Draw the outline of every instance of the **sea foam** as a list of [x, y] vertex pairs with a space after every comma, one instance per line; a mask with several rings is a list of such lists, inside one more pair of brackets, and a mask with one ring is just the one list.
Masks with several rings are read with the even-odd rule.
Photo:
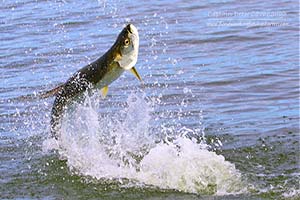
[[99, 108], [99, 97], [95, 96], [91, 97], [87, 97], [83, 104], [76, 104], [66, 113], [62, 128], [61, 136], [59, 140], [49, 139], [45, 140], [43, 146], [45, 150], [56, 149], [61, 157], [67, 161], [68, 167], [79, 175], [101, 180], [115, 180], [120, 181], [125, 179], [132, 183], [127, 187], [154, 187], [162, 189], [174, 189], [180, 191], [191, 193], [206, 194], [215, 194], [220, 195], [238, 193], [243, 190], [243, 185], [241, 179], [241, 175], [232, 163], [226, 161], [224, 157], [208, 150], [204, 141], [200, 143], [184, 134], [185, 130], [191, 132], [192, 130], [182, 126], [181, 131], [176, 130], [172, 130], [172, 139], [165, 139], [159, 136], [164, 135], [157, 129], [152, 129], [151, 122], [154, 112], [153, 103], [142, 95], [130, 94], [127, 100], [127, 106], [119, 112], [112, 114], [101, 114], [98, 112]]

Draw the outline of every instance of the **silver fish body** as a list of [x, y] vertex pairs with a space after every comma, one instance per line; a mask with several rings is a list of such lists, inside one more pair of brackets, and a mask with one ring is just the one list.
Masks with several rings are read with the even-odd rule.
[[142, 80], [133, 66], [137, 63], [139, 43], [139, 37], [137, 29], [132, 24], [128, 24], [121, 32], [113, 46], [102, 56], [98, 59], [90, 64], [84, 67], [78, 71], [62, 85], [56, 90], [54, 89], [56, 97], [53, 104], [51, 115], [51, 136], [58, 139], [61, 126], [61, 121], [65, 110], [70, 103], [77, 97], [87, 90], [102, 89], [105, 96], [107, 92], [109, 84], [116, 80], [125, 70], [130, 70], [138, 79]]

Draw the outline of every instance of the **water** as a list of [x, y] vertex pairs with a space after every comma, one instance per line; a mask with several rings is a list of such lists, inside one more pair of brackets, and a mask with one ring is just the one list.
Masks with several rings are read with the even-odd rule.
[[[299, 27], [297, 3], [290, 1], [267, 2], [253, 1], [249, 2], [225, 1], [202, 2], [186, 1], [162, 1], [136, 2], [116, 1], [79, 1], [75, 2], [61, 1], [2, 1], [0, 8], [1, 53], [0, 66], [0, 162], [0, 198], [51, 199], [73, 198], [96, 199], [295, 199], [299, 198], [299, 51]], [[136, 67], [145, 82], [140, 83], [128, 72], [111, 85], [106, 99], [101, 99], [98, 93], [86, 99], [84, 104], [73, 106], [64, 120], [62, 139], [57, 142], [49, 138], [50, 111], [53, 99], [26, 101], [14, 99], [19, 96], [49, 89], [64, 81], [78, 69], [102, 55], [112, 44], [123, 25], [129, 22], [136, 24], [140, 34], [140, 54]]]

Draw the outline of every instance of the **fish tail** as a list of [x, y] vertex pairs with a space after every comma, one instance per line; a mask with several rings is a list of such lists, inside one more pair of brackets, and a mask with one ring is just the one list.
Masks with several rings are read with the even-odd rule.
[[61, 129], [61, 122], [63, 115], [64, 111], [65, 99], [60, 97], [56, 97], [56, 98], [53, 105], [51, 113], [50, 129], [51, 137], [57, 139], [59, 139], [59, 133]]

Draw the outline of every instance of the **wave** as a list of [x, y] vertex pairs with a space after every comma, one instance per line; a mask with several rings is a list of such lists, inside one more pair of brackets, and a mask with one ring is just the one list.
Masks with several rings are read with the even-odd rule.
[[156, 187], [160, 189], [173, 189], [184, 192], [202, 194], [214, 194], [219, 195], [240, 193], [244, 188], [240, 173], [233, 164], [225, 160], [223, 156], [208, 150], [208, 145], [203, 141], [199, 142], [195, 138], [186, 136], [191, 132], [195, 132], [191, 135], [197, 135], [196, 131], [185, 127], [169, 131], [168, 135], [165, 135], [162, 130], [154, 129], [151, 124], [155, 110], [152, 101], [148, 99], [144, 95], [130, 94], [126, 103], [127, 105], [120, 112], [110, 113], [100, 113], [101, 108], [99, 96], [86, 97], [83, 104], [75, 104], [67, 112], [62, 127], [61, 137], [58, 141], [54, 139], [48, 139], [44, 141], [43, 146], [45, 151], [56, 149], [62, 159], [66, 160], [70, 170], [82, 176], [91, 177], [103, 181], [112, 180], [125, 184], [121, 187]]

